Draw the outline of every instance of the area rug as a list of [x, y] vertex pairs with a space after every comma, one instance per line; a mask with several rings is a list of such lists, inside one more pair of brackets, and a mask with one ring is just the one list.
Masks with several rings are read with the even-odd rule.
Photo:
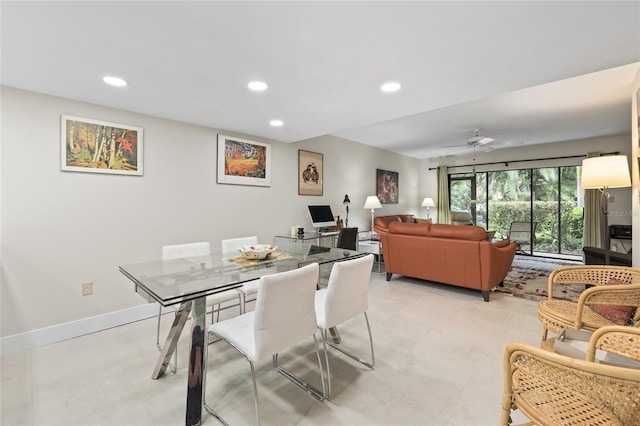
[[[579, 265], [583, 262], [575, 262], [556, 259], [552, 259], [517, 255], [514, 259], [510, 270], [504, 280], [504, 287], [495, 287], [495, 292], [535, 301], [539, 301], [548, 298], [548, 278], [551, 272], [560, 266]], [[559, 292], [554, 288], [554, 298], [572, 301], [577, 301], [580, 294], [584, 289], [584, 285], [573, 285], [569, 286], [563, 286]]]

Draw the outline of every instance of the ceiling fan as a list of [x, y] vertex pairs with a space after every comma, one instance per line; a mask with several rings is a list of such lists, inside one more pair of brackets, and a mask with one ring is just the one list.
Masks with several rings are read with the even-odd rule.
[[459, 147], [469, 147], [476, 148], [480, 149], [484, 151], [489, 151], [493, 149], [488, 145], [495, 141], [495, 139], [490, 137], [485, 136], [480, 133], [480, 129], [474, 129], [474, 135], [466, 140], [465, 144], [461, 144], [445, 146], [442, 148]]
[[474, 132], [474, 136], [473, 136], [468, 139], [467, 140], [467, 144], [471, 146], [478, 145], [485, 145], [493, 142], [496, 140], [493, 138], [488, 137], [480, 134], [480, 129], [475, 129]]

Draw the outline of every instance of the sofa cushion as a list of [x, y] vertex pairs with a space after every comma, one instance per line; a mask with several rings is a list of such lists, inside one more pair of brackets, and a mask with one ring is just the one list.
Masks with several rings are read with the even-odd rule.
[[485, 229], [479, 226], [471, 225], [473, 226], [461, 226], [446, 224], [433, 224], [430, 228], [430, 232], [429, 236], [433, 237], [465, 240], [486, 241], [486, 233]]
[[397, 215], [376, 216], [374, 219], [374, 227], [377, 231], [381, 231], [386, 232], [390, 223], [398, 222], [409, 223], [415, 223], [414, 215], [404, 214]]
[[[613, 322], [619, 325], [628, 325], [631, 318], [636, 310], [636, 306], [613, 305], [593, 304], [589, 304], [589, 308]], [[615, 278], [610, 278], [606, 285], [620, 285], [625, 283]]]
[[430, 236], [430, 228], [434, 225], [426, 223], [424, 224], [412, 223], [394, 222], [389, 224], [388, 232], [391, 234], [414, 235], [419, 236]]

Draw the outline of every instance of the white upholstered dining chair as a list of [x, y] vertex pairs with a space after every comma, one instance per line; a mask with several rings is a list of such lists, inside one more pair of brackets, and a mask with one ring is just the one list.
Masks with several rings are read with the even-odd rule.
[[[332, 347], [373, 370], [375, 362], [372, 335], [367, 313], [368, 305], [368, 289], [374, 258], [373, 254], [362, 257], [335, 263], [331, 272], [327, 287], [317, 290], [315, 298], [315, 307], [318, 327], [321, 332], [325, 357], [325, 363], [327, 370], [327, 392], [325, 396], [328, 400], [331, 396], [331, 376], [328, 356], [327, 345]], [[366, 361], [346, 349], [341, 345], [328, 340], [327, 333], [329, 329], [361, 314], [364, 316], [369, 336], [371, 355], [371, 361]]]
[[[246, 358], [250, 365], [256, 416], [256, 423], [260, 425], [260, 413], [255, 370], [255, 363], [271, 355], [275, 370], [319, 400], [323, 400], [325, 392], [323, 371], [318, 342], [315, 335], [317, 327], [314, 306], [315, 294], [319, 273], [319, 264], [313, 263], [297, 269], [260, 277], [255, 310], [251, 312], [213, 324], [209, 328], [209, 333], [226, 341]], [[278, 354], [290, 348], [313, 335], [317, 360], [322, 386], [322, 391], [305, 382], [300, 378], [278, 364]], [[225, 424], [227, 424], [204, 399], [205, 410]]]
[[[257, 236], [250, 236], [248, 237], [242, 237], [230, 239], [225, 239], [221, 240], [221, 248], [223, 254], [236, 253], [240, 247], [247, 245], [258, 245], [258, 240]], [[242, 311], [246, 313], [246, 306], [248, 302], [255, 301], [255, 296], [258, 290], [258, 279], [244, 282], [243, 286], [236, 290], [240, 292]]]
[[[168, 260], [189, 257], [205, 256], [211, 254], [210, 242], [198, 242], [191, 243], [162, 246], [162, 260]], [[207, 309], [211, 307], [211, 313], [212, 323], [219, 319], [219, 314], [223, 303], [232, 302], [237, 300], [240, 314], [242, 310], [241, 298], [237, 290], [233, 289], [208, 296], [206, 300]], [[160, 305], [159, 309], [157, 327], [157, 339], [156, 344], [161, 351], [160, 341], [160, 324], [162, 313], [162, 306]], [[177, 351], [174, 351], [174, 365], [171, 369], [175, 374], [177, 367]], [[230, 307], [236, 306], [232, 304]], [[177, 308], [174, 305], [174, 310]]]

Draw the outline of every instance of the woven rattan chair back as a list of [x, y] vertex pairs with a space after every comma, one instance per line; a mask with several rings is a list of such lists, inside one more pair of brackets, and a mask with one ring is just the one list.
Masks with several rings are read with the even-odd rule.
[[[533, 422], [540, 425], [640, 425], [640, 419], [640, 370], [591, 362], [572, 358], [522, 343], [515, 342], [507, 346], [504, 357], [504, 389], [501, 414], [499, 424], [506, 425], [511, 424], [510, 411], [518, 409]], [[640, 343], [636, 337], [636, 346]]]
[[[548, 281], [548, 299], [540, 302], [538, 308], [538, 319], [543, 327], [542, 341], [544, 346], [548, 331], [558, 334], [564, 329], [586, 330], [593, 331], [605, 326], [616, 325], [614, 322], [591, 309], [590, 304], [631, 306], [636, 308], [628, 325], [636, 326], [640, 325], [640, 275], [640, 269], [628, 267], [604, 265], [563, 266], [551, 272]], [[582, 293], [577, 302], [567, 301], [562, 298], [562, 289], [563, 285], [571, 285], [587, 287]], [[606, 285], [613, 279], [622, 284], [618, 285]]]

